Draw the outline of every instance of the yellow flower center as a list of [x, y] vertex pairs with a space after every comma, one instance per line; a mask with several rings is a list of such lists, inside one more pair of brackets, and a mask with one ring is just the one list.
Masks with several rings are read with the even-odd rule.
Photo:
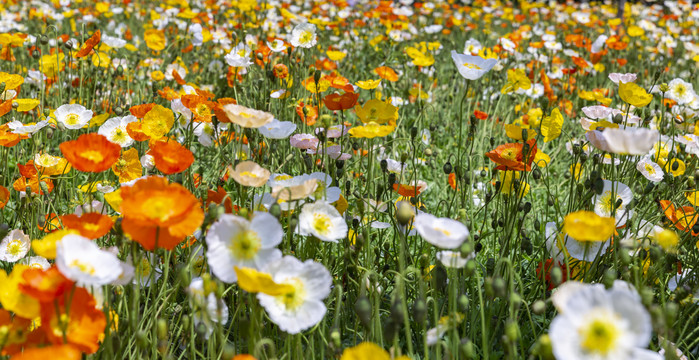
[[90, 264], [82, 261], [78, 259], [74, 259], [70, 265], [72, 268], [76, 268], [80, 271], [87, 274], [91, 275], [95, 274], [95, 268]]
[[7, 247], [7, 253], [13, 256], [18, 256], [21, 254], [22, 250], [22, 242], [19, 240], [15, 239], [10, 242]]
[[502, 152], [502, 158], [509, 160], [516, 160], [517, 155], [517, 151], [514, 149], [507, 149]]
[[[606, 191], [602, 196], [599, 202], [600, 202], [601, 206], [602, 209], [605, 214], [611, 215], [612, 211], [613, 208], [616, 202], [617, 201], [621, 199], [621, 198], [617, 193], [616, 198], [617, 199], [612, 200], [612, 195], [611, 191]], [[623, 209], [623, 205], [619, 208], [619, 209]]]
[[88, 223], [84, 225], [84, 228], [85, 230], [93, 232], [99, 230], [100, 226], [97, 224]]
[[277, 296], [278, 301], [284, 304], [288, 310], [292, 310], [296, 308], [304, 303], [306, 293], [303, 284], [301, 280], [297, 278], [294, 278], [287, 281], [286, 284], [291, 285], [292, 289], [284, 294]]
[[261, 241], [257, 233], [252, 230], [245, 230], [235, 235], [231, 240], [231, 250], [235, 258], [246, 260], [252, 260], [257, 254], [261, 247]]
[[80, 120], [80, 116], [79, 115], [74, 113], [71, 113], [66, 116], [65, 123], [72, 126], [78, 124]]
[[329, 232], [332, 225], [330, 217], [325, 214], [317, 213], [313, 215], [313, 221], [312, 225], [315, 231], [321, 235], [325, 235]]
[[675, 93], [680, 97], [681, 97], [685, 94], [687, 90], [685, 86], [681, 84], [678, 84], [675, 88]]
[[243, 177], [247, 177], [256, 178], [259, 177], [254, 173], [247, 171], [245, 171], [239, 174]]
[[451, 232], [445, 229], [435, 227], [437, 228], [434, 229], [441, 232], [446, 236], [450, 236]]
[[617, 340], [620, 334], [620, 330], [614, 322], [609, 319], [600, 317], [592, 321], [579, 330], [582, 338], [581, 346], [585, 351], [605, 355], [614, 349]]
[[306, 44], [311, 42], [313, 37], [313, 34], [309, 31], [303, 31], [303, 32], [300, 37], [299, 42], [302, 44]]
[[645, 164], [644, 167], [648, 174], [651, 175], [655, 174], [656, 171], [655, 170], [652, 166], [651, 164]]
[[81, 153], [81, 156], [86, 159], [96, 163], [100, 162], [104, 159], [104, 155], [99, 151], [93, 150], [88, 150]]
[[475, 69], [479, 70], [482, 69], [482, 68], [475, 64], [468, 63], [464, 63], [463, 66], [469, 69]]
[[116, 143], [120, 144], [126, 141], [127, 133], [122, 130], [121, 128], [117, 128], [112, 134], [112, 138], [111, 140]]
[[151, 218], [160, 220], [161, 221], [165, 221], [169, 217], [170, 211], [174, 206], [174, 200], [175, 199], [163, 196], [153, 197], [150, 202], [144, 202], [141, 209], [145, 215]]

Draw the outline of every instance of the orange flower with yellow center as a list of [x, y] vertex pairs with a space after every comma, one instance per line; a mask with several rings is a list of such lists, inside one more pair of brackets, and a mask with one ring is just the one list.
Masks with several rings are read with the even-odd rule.
[[80, 171], [97, 173], [107, 170], [118, 160], [121, 150], [120, 146], [109, 141], [105, 136], [94, 133], [81, 135], [77, 140], [68, 141], [61, 143], [59, 147], [64, 156], [73, 167]]
[[140, 244], [147, 250], [153, 250], [158, 247], [170, 250], [174, 248], [197, 229], [203, 221], [204, 215], [197, 198], [181, 185], [174, 183], [168, 183], [168, 179], [161, 177], [150, 177], [137, 181], [133, 186], [120, 188], [123, 200], [120, 206], [120, 211], [123, 215], [122, 227], [125, 233]]

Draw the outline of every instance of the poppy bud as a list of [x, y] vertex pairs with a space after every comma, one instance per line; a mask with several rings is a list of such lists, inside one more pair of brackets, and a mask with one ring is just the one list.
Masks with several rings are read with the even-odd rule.
[[425, 320], [427, 312], [427, 306], [425, 300], [421, 298], [417, 298], [413, 304], [413, 317], [414, 321], [420, 324], [423, 324]]
[[613, 116], [613, 121], [615, 124], [619, 124], [622, 123], [624, 118], [623, 117], [621, 114], [617, 114]]
[[432, 270], [433, 275], [432, 278], [434, 286], [437, 291], [441, 291], [445, 289], [447, 282], [447, 274], [446, 270], [442, 264], [438, 263]]
[[503, 298], [507, 293], [507, 285], [505, 281], [505, 280], [500, 277], [495, 277], [493, 281], [492, 285], [494, 293], [497, 297]]
[[516, 322], [512, 320], [508, 320], [505, 326], [505, 336], [509, 341], [513, 343], [517, 341], [519, 339], [520, 331], [519, 327]]
[[491, 276], [494, 271], [495, 265], [495, 259], [491, 257], [487, 259], [486, 264], [486, 271], [489, 276]]
[[382, 159], [380, 162], [380, 167], [383, 172], [386, 172], [387, 170], [388, 164], [386, 159]]
[[462, 312], [466, 312], [468, 309], [469, 304], [469, 300], [467, 296], [465, 294], [461, 294], [457, 300], [459, 308]]
[[476, 358], [476, 352], [474, 344], [470, 339], [465, 338], [461, 340], [459, 347], [460, 352], [462, 353], [465, 359], [472, 359]]
[[452, 170], [452, 164], [450, 162], [447, 162], [443, 165], [443, 169], [444, 173], [448, 175], [451, 174]]
[[541, 300], [537, 300], [532, 304], [531, 309], [532, 307], [532, 312], [537, 315], [541, 315], [545, 313], [546, 309], [546, 304], [545, 302]]
[[393, 321], [397, 323], [401, 323], [403, 322], [405, 313], [403, 308], [402, 303], [399, 299], [397, 299], [392, 303], [391, 310], [391, 314], [390, 314]]
[[269, 210], [270, 214], [279, 219], [281, 215], [281, 208], [279, 204], [275, 202], [270, 208]]
[[555, 266], [551, 269], [550, 274], [550, 276], [551, 280], [555, 286], [558, 286], [562, 281], [562, 276], [563, 276], [561, 268], [557, 266]]
[[166, 320], [161, 318], [162, 319], [158, 319], [157, 324], [157, 335], [159, 340], [162, 340], [167, 339], [168, 335], [168, 325]]
[[467, 277], [468, 277], [472, 276], [475, 272], [476, 268], [477, 265], [475, 260], [471, 259], [472, 260], [468, 260], [464, 268], [464, 272]]
[[8, 224], [4, 223], [1, 223], [0, 226], [0, 238], [4, 238], [9, 232], [9, 228]]
[[355, 311], [361, 323], [367, 328], [369, 328], [371, 324], [371, 320], [372, 310], [371, 304], [368, 298], [364, 295], [361, 295], [358, 299], [354, 306]]
[[490, 142], [490, 146], [492, 147], [495, 146], [495, 139], [494, 137], [490, 137], [489, 142]]
[[316, 70], [314, 74], [314, 81], [317, 85], [318, 84], [322, 74], [320, 70]]
[[594, 189], [597, 194], [600, 195], [603, 193], [604, 185], [604, 181], [600, 178], [598, 178], [594, 180]]
[[39, 38], [41, 44], [44, 45], [48, 44], [49, 40], [47, 36], [45, 35], [41, 35]]
[[[482, 243], [480, 242], [476, 242], [474, 248], [475, 252], [477, 253], [481, 251], [483, 247]], [[474, 240], [478, 240], [478, 234], [475, 234], [474, 236]]]
[[335, 348], [339, 349], [341, 346], [341, 335], [339, 329], [335, 328], [333, 328], [331, 332], [330, 337]]
[[465, 241], [461, 246], [459, 250], [460, 251], [460, 255], [462, 258], [466, 258], [473, 252], [473, 248], [474, 248], [471, 242], [469, 241]]
[[388, 182], [391, 186], [396, 183], [396, 174], [394, 173], [390, 173], [388, 177]]
[[412, 139], [416, 138], [418, 133], [418, 128], [414, 126], [412, 128], [411, 126], [410, 133]]

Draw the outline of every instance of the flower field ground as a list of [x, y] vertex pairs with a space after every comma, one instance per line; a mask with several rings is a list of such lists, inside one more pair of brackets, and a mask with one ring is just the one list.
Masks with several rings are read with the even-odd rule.
[[378, 360], [467, 359], [624, 360], [699, 359], [699, 172], [696, 168], [699, 152], [699, 5], [690, 1], [640, 2], [563, 2], [419, 0], [169, 0], [163, 1], [3, 0], [0, 9], [0, 359], [221, 359], [225, 360], [300, 359]]

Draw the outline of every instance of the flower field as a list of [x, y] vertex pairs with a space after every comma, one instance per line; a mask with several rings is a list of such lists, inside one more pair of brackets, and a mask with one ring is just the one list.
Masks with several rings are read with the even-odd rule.
[[686, 0], [658, 2], [563, 2], [420, 0], [169, 0], [163, 1], [3, 0], [0, 9], [0, 359], [220, 359], [224, 360], [301, 359], [377, 360], [460, 359], [632, 360], [699, 359], [699, 103], [699, 5]]

